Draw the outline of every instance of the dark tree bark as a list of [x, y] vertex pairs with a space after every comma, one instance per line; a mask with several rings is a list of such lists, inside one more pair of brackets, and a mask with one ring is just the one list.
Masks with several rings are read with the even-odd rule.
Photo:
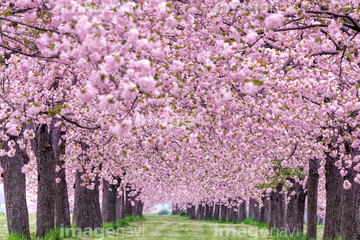
[[288, 191], [288, 195], [290, 196], [290, 199], [287, 205], [287, 229], [290, 234], [297, 231], [297, 193], [294, 195], [291, 194], [296, 191], [295, 186], [295, 180], [292, 178], [288, 178], [288, 179], [292, 184]]
[[196, 209], [196, 219], [200, 219], [200, 210], [201, 204], [198, 204], [198, 205]]
[[240, 205], [239, 210], [239, 220], [240, 222], [244, 221], [247, 217], [247, 213], [246, 202], [244, 199], [243, 201]]
[[177, 208], [176, 204], [172, 204], [172, 215], [176, 215], [177, 213]]
[[126, 188], [124, 189], [126, 189], [125, 194], [126, 192], [125, 203], [125, 215], [127, 215], [132, 216], [133, 210], [133, 205], [131, 204], [132, 198], [132, 196], [130, 196], [134, 193], [131, 192], [131, 188], [129, 184], [128, 184]]
[[253, 216], [255, 221], [259, 222], [260, 220], [260, 210], [258, 200], [257, 202], [254, 198]]
[[214, 218], [217, 222], [219, 220], [220, 214], [220, 204], [219, 203], [215, 203], [214, 212]]
[[187, 207], [187, 214], [191, 216], [189, 217], [194, 220], [195, 220], [196, 214], [195, 209], [196, 209], [194, 205], [190, 205], [190, 203]]
[[176, 205], [175, 204], [172, 204], [172, 215], [176, 215], [176, 210], [177, 212]]
[[210, 203], [206, 204], [206, 210], [205, 219], [212, 219], [213, 217], [213, 205], [212, 203], [208, 204]]
[[81, 178], [82, 172], [77, 171], [75, 177], [75, 199], [73, 217], [73, 223], [75, 223], [77, 227], [82, 229], [87, 228], [92, 228], [90, 229], [98, 228], [102, 228], [102, 220], [100, 208], [99, 197], [99, 181], [98, 176], [95, 177], [94, 184], [94, 189], [90, 189], [85, 186], [80, 185], [84, 182]]
[[124, 189], [122, 188], [120, 189], [119, 187], [119, 191], [123, 190], [122, 191], [121, 196], [117, 197], [116, 202], [116, 218], [119, 219], [125, 219], [125, 204], [124, 193]]
[[[287, 230], [289, 234], [292, 234], [303, 233], [305, 202], [305, 195], [304, 190], [301, 184], [300, 184], [290, 177], [289, 180], [293, 185], [289, 190], [288, 193], [291, 194], [294, 190], [295, 194], [290, 196], [290, 198], [289, 202], [287, 206]], [[309, 203], [309, 207], [312, 204], [314, 203]]]
[[270, 195], [270, 222], [269, 226], [270, 224], [270, 229], [276, 229], [276, 225], [275, 221], [277, 208], [276, 203], [276, 194], [273, 190]]
[[271, 221], [269, 220], [270, 216], [270, 208], [269, 201], [265, 195], [264, 197], [262, 197], [263, 206], [261, 207], [260, 214], [260, 222], [267, 223], [268, 223]]
[[237, 204], [233, 206], [232, 209], [232, 215], [233, 215], [232, 219], [234, 223], [237, 223], [239, 221], [238, 212], [238, 206]]
[[[25, 175], [22, 171], [22, 166], [28, 163], [29, 159], [27, 153], [16, 145], [16, 152], [14, 157], [7, 157], [9, 156], [0, 157], [1, 161], [1, 165], [4, 170], [1, 174], [3, 178], [5, 201], [6, 209], [7, 225], [9, 233], [15, 233], [23, 235], [26, 239], [30, 239], [28, 211], [26, 197], [26, 182]], [[3, 147], [6, 151], [10, 150], [8, 148], [7, 142], [2, 142]], [[17, 138], [12, 137], [8, 140], [13, 140], [16, 142]]]
[[324, 224], [324, 218], [323, 217], [319, 215], [318, 218], [318, 224]]
[[229, 205], [227, 209], [228, 214], [227, 212], [228, 222], [233, 222], [233, 212], [232, 214], [233, 210], [231, 205]]
[[341, 235], [341, 222], [342, 210], [341, 205], [342, 207], [343, 185], [343, 180], [340, 174], [339, 169], [335, 166], [335, 162], [339, 160], [339, 157], [334, 158], [327, 154], [326, 159], [325, 169], [326, 171], [325, 175], [326, 179], [326, 213], [325, 218], [324, 239], [333, 239], [336, 237]]
[[[354, 181], [357, 173], [351, 166], [348, 170], [348, 174], [343, 178], [351, 183], [351, 188], [343, 190], [342, 208], [341, 227], [341, 234], [343, 239], [360, 239], [359, 228], [359, 203], [360, 189], [359, 184]], [[358, 154], [357, 150], [350, 147], [349, 148], [349, 144], [345, 144], [345, 148], [347, 152], [353, 156]]]
[[277, 190], [277, 199], [278, 210], [276, 220], [277, 224], [277, 229], [282, 229], [286, 228], [286, 210], [285, 195], [284, 193], [280, 194], [281, 188], [282, 190], [282, 185], [278, 185]]
[[311, 159], [309, 162], [309, 175], [307, 184], [308, 192], [308, 197], [307, 218], [307, 239], [316, 239], [317, 231], [317, 203], [318, 187], [319, 173], [318, 175], [319, 161], [316, 159]]
[[252, 198], [250, 198], [249, 201], [249, 217], [252, 217], [254, 220], [254, 201], [256, 201]]
[[176, 204], [177, 208], [177, 214], [181, 214], [179, 213], [183, 212], [183, 208], [182, 210], [178, 205], [179, 204]]
[[192, 205], [191, 207], [191, 211], [190, 215], [191, 219], [195, 220], [196, 214], [195, 209], [196, 211], [196, 209], [195, 205]]
[[297, 197], [297, 226], [298, 232], [299, 232], [303, 233], [304, 229], [304, 223], [305, 211], [305, 207], [306, 195], [304, 189], [302, 185], [298, 183], [296, 183]]
[[221, 203], [221, 220], [222, 222], [226, 222], [227, 220], [227, 206], [224, 205], [224, 203]]
[[252, 198], [250, 198], [249, 203], [249, 218], [250, 216], [256, 221], [260, 221], [259, 203], [254, 199]]
[[205, 206], [204, 208], [203, 203], [200, 203], [198, 207], [198, 216], [199, 214], [198, 218], [201, 220], [204, 220], [205, 216]]
[[279, 184], [276, 188], [277, 192], [275, 194], [274, 190], [271, 194], [271, 207], [270, 228], [272, 229], [281, 230], [285, 229], [286, 225], [285, 217], [285, 197], [283, 192], [282, 194], [278, 193], [282, 190], [282, 185]]
[[131, 196], [131, 200], [134, 204], [132, 207], [132, 211], [131, 215], [135, 217], [136, 217], [137, 209], [138, 206], [136, 201], [136, 197], [137, 197], [139, 193], [137, 192], [136, 191], [135, 195]]
[[117, 181], [118, 179], [118, 184], [110, 184], [110, 182], [104, 179], [103, 180], [103, 191], [102, 212], [102, 218], [104, 222], [109, 222], [107, 223], [113, 222], [115, 225], [116, 221], [116, 207], [117, 193], [117, 189], [120, 183], [120, 179], [116, 178]]
[[142, 214], [142, 204], [140, 198], [139, 200], [140, 191], [139, 191], [132, 197], [132, 201], [136, 204], [133, 207], [133, 211], [132, 215], [135, 216], [140, 216], [141, 218]]
[[144, 204], [142, 200], [139, 200], [138, 203], [139, 204], [138, 211], [137, 215], [140, 217], [144, 216], [143, 215], [143, 210]]
[[177, 205], [179, 204], [175, 204], [176, 209], [176, 213], [174, 214], [180, 214], [181, 212], [181, 210], [179, 206]]
[[[47, 231], [54, 229], [55, 211], [55, 164], [54, 153], [51, 144], [51, 140], [48, 132], [48, 128], [46, 124], [41, 124], [37, 129], [36, 137], [36, 141], [31, 142], [37, 159], [38, 183], [37, 213], [37, 216], [36, 227], [37, 225], [36, 234], [37, 237], [44, 237]], [[36, 144], [32, 144], [36, 142]]]
[[61, 126], [56, 127], [54, 126], [57, 121], [54, 117], [51, 126], [52, 131], [50, 132], [51, 136], [51, 145], [53, 150], [55, 163], [60, 170], [55, 173], [55, 178], [61, 179], [59, 183], [55, 183], [55, 225], [57, 228], [64, 227], [70, 228], [71, 226], [70, 213], [70, 209], [69, 205], [67, 183], [66, 179], [65, 166], [65, 161], [61, 160], [61, 155], [65, 153], [65, 140], [61, 140], [61, 145], [58, 144], [61, 138]]

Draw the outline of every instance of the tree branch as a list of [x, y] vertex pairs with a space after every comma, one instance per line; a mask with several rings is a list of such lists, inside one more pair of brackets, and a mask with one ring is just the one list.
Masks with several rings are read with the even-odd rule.
[[61, 118], [68, 122], [73, 124], [79, 127], [84, 129], [95, 130], [100, 128], [101, 126], [99, 125], [95, 127], [91, 127], [83, 126], [76, 122], [71, 120], [71, 119], [68, 118], [64, 116], [60, 116], [63, 117]]
[[288, 31], [295, 30], [299, 30], [312, 28], [319, 27], [328, 27], [328, 24], [314, 24], [312, 25], [305, 26], [291, 27], [287, 28], [275, 29], [274, 32]]
[[13, 19], [5, 17], [0, 16], [0, 20], [3, 20], [14, 23], [25, 26], [31, 28], [42, 31], [53, 32], [60, 34], [59, 32], [55, 30], [49, 29], [44, 28], [30, 24], [27, 24], [23, 22]]

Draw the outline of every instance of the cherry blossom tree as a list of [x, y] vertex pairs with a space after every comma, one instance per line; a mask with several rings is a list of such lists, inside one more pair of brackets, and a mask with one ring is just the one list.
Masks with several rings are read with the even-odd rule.
[[[80, 214], [87, 205], [76, 200], [88, 193], [97, 212], [91, 227], [101, 226], [99, 194], [103, 193], [103, 217], [105, 221], [114, 221], [116, 209], [115, 189], [119, 195], [129, 192], [123, 205], [142, 200], [147, 208], [156, 202], [169, 200], [181, 207], [190, 209], [194, 219], [196, 205], [212, 206], [216, 202], [231, 209], [229, 216], [234, 220], [233, 212], [243, 201], [251, 198], [251, 207], [264, 208], [264, 198], [282, 199], [276, 204], [270, 200], [270, 226], [276, 229], [287, 227], [301, 232], [306, 190], [309, 221], [307, 237], [316, 237], [316, 217], [320, 208], [326, 210], [325, 237], [355, 239], [359, 234], [359, 214], [358, 196], [360, 179], [358, 163], [359, 136], [358, 65], [359, 26], [357, 1], [250, 1], [154, 1], [76, 1], [35, 1], [2, 1], [0, 19], [2, 24], [0, 45], [1, 67], [1, 161], [7, 203], [16, 201], [17, 214], [11, 206], [7, 206], [9, 232], [19, 232], [29, 238], [25, 181], [26, 175], [37, 174], [30, 188], [38, 188], [37, 237], [54, 228], [54, 219], [57, 215], [63, 226], [70, 226], [69, 213], [61, 217], [56, 209], [64, 209], [75, 193], [75, 209]], [[286, 201], [289, 206], [297, 206], [296, 218], [285, 218], [283, 213]], [[61, 193], [61, 200], [54, 199], [54, 192]], [[17, 195], [9, 191], [15, 187]], [[82, 218], [77, 214], [75, 222]]]

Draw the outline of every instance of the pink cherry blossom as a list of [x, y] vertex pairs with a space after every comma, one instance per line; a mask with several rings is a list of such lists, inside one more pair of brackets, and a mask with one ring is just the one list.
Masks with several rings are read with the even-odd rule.
[[80, 90], [78, 91], [77, 96], [79, 98], [83, 101], [89, 103], [87, 102], [91, 102], [94, 98], [95, 99], [98, 93], [97, 89], [92, 86], [91, 84], [87, 84], [85, 88], [85, 89]]
[[347, 190], [351, 188], [351, 183], [347, 180], [345, 180], [343, 186], [345, 187], [343, 188]]
[[280, 13], [275, 13], [277, 14], [272, 14], [267, 17], [266, 16], [265, 22], [265, 26], [268, 28], [276, 28], [282, 25], [284, 21], [284, 16]]
[[140, 90], [146, 92], [144, 93], [149, 93], [154, 90], [156, 83], [156, 82], [153, 77], [142, 77], [144, 78], [140, 78], [139, 81]]

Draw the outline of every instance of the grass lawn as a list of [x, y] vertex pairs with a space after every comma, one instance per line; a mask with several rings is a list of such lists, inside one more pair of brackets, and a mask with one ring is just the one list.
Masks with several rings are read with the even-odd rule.
[[[76, 237], [64, 238], [69, 240], [92, 239], [96, 238], [101, 239], [138, 239], [151, 240], [160, 239], [169, 240], [174, 239], [178, 240], [197, 239], [217, 239], [221, 240], [244, 239], [275, 239], [276, 233], [273, 234], [273, 238], [271, 238], [269, 231], [265, 228], [244, 224], [220, 223], [213, 221], [191, 220], [188, 217], [168, 215], [163, 216], [153, 215], [145, 215], [144, 219], [137, 221], [130, 221], [128, 226], [115, 230], [109, 229], [103, 234], [99, 231], [97, 236], [90, 237], [84, 236], [87, 232], [83, 232], [82, 235], [77, 235]], [[4, 216], [0, 216], [0, 238], [3, 239], [7, 234], [6, 220]], [[30, 231], [34, 234], [36, 227], [36, 221], [34, 216], [30, 216]], [[323, 225], [318, 225], [318, 236], [320, 240], [322, 237]], [[291, 239], [293, 238], [286, 237], [280, 239]]]

